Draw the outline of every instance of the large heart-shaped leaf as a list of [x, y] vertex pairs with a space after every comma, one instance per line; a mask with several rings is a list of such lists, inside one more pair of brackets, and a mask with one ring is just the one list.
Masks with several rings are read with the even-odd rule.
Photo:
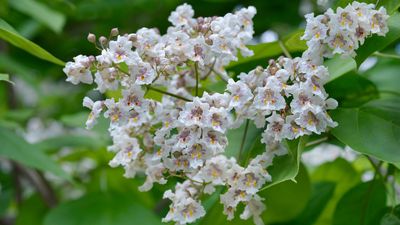
[[292, 141], [287, 141], [286, 143], [289, 153], [286, 155], [275, 157], [273, 161], [273, 165], [267, 168], [268, 171], [272, 177], [272, 181], [265, 186], [262, 191], [282, 182], [289, 180], [295, 181], [295, 177], [296, 177], [299, 171], [300, 161], [301, 154], [307, 142], [307, 138], [308, 137], [304, 136]]
[[307, 172], [306, 168], [301, 164], [299, 167], [298, 173], [295, 178], [296, 182], [291, 181], [293, 180], [287, 180], [269, 188], [266, 190], [259, 193], [261, 197], [265, 198], [265, 202], [267, 209], [262, 217], [264, 222], [268, 223], [283, 222], [291, 220], [299, 216], [302, 211], [306, 208], [309, 198], [311, 194], [311, 186], [310, 179]]
[[372, 101], [358, 108], [340, 108], [331, 112], [333, 119], [340, 124], [332, 130], [332, 134], [341, 141], [357, 151], [400, 166], [400, 147], [400, 97], [392, 97]]
[[338, 101], [340, 107], [356, 107], [361, 105], [371, 100], [379, 98], [379, 93], [374, 83], [367, 79], [353, 72], [351, 72], [336, 79], [328, 83], [325, 87], [326, 91], [330, 96]]
[[343, 159], [339, 158], [332, 162], [326, 163], [317, 168], [311, 176], [313, 182], [331, 182], [336, 183], [336, 186], [333, 195], [325, 207], [315, 223], [315, 225], [321, 225], [332, 224], [333, 215], [337, 203], [344, 194], [351, 188], [356, 185], [360, 181], [360, 177], [358, 173], [350, 163]]
[[386, 206], [386, 199], [385, 188], [381, 181], [375, 180], [365, 183], [361, 183], [350, 190], [344, 195], [338, 203], [334, 214], [333, 225], [374, 225], [379, 224], [385, 210]]
[[338, 78], [343, 75], [355, 70], [357, 66], [355, 61], [353, 58], [349, 57], [345, 57], [338, 55], [337, 55], [333, 58], [325, 61], [324, 64], [328, 69], [329, 73], [329, 82], [330, 82]]

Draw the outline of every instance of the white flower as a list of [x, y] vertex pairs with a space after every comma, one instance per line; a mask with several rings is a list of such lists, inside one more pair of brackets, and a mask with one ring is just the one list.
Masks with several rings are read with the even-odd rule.
[[253, 95], [251, 91], [247, 85], [241, 81], [234, 82], [233, 79], [229, 79], [228, 82], [227, 89], [231, 94], [230, 108], [231, 107], [238, 108], [241, 108], [253, 98]]
[[104, 114], [104, 117], [109, 118], [110, 118], [112, 124], [120, 121], [121, 120], [126, 119], [127, 115], [128, 115], [128, 111], [127, 107], [117, 101], [117, 104], [113, 98], [111, 99], [106, 99], [104, 102], [105, 105], [107, 109]]
[[276, 78], [274, 77], [269, 77], [267, 80], [267, 84], [263, 87], [259, 87], [256, 89], [256, 93], [257, 93], [254, 99], [254, 103], [253, 103], [255, 108], [261, 110], [280, 110], [285, 108], [286, 104], [285, 100], [281, 94], [282, 86], [281, 82]]
[[103, 93], [108, 90], [117, 90], [119, 85], [119, 81], [118, 78], [119, 74], [118, 70], [112, 67], [108, 68], [105, 68], [95, 73], [95, 83], [98, 85], [97, 90], [98, 90], [102, 93]]
[[136, 84], [138, 85], [151, 84], [156, 77], [156, 72], [151, 66], [149, 63], [142, 62], [138, 64], [133, 71], [133, 75], [136, 79]]
[[216, 131], [223, 133], [225, 133], [226, 129], [228, 128], [230, 123], [229, 122], [228, 112], [226, 109], [222, 108], [217, 108], [211, 107], [209, 111], [208, 118], [206, 124], [210, 127]]
[[266, 135], [270, 135], [276, 141], [280, 141], [285, 137], [283, 136], [285, 120], [278, 114], [274, 112], [273, 112], [271, 116], [266, 119], [268, 122], [267, 128], [264, 132], [263, 136]]
[[120, 142], [113, 144], [116, 146], [112, 149], [116, 149], [118, 148], [119, 150], [115, 156], [110, 162], [110, 166], [115, 167], [120, 165], [125, 166], [136, 159], [138, 155], [141, 151], [140, 147], [136, 138], [128, 138], [124, 139], [120, 139]]
[[189, 102], [185, 104], [184, 110], [180, 112], [178, 120], [183, 124], [186, 126], [191, 126], [196, 125], [201, 127], [206, 126], [209, 110], [209, 105], [206, 103], [202, 103], [198, 97], [197, 97], [193, 99], [193, 102]]
[[63, 70], [64, 73], [68, 76], [66, 80], [66, 81], [71, 82], [71, 83], [76, 85], [80, 82], [90, 84], [94, 81], [93, 80], [92, 74], [90, 70], [91, 64], [91, 59], [88, 57], [83, 55], [79, 55], [75, 57], [74, 58], [74, 62], [67, 62]]
[[168, 21], [172, 23], [173, 25], [177, 27], [182, 26], [186, 26], [192, 24], [193, 22], [194, 11], [191, 6], [185, 3], [184, 4], [177, 7], [175, 11], [174, 10], [168, 18]]
[[133, 54], [132, 47], [133, 45], [128, 36], [118, 36], [116, 41], [110, 41], [109, 43], [109, 47], [108, 52], [110, 55], [110, 57], [113, 62], [119, 64], [117, 63], [126, 62], [128, 65]]
[[87, 108], [91, 109], [91, 111], [86, 122], [86, 128], [89, 129], [93, 128], [93, 127], [97, 122], [97, 120], [101, 113], [103, 109], [104, 104], [103, 101], [99, 101], [93, 102], [89, 97], [85, 97], [83, 100], [83, 106], [87, 107]]
[[256, 195], [246, 203], [246, 206], [243, 212], [240, 216], [240, 218], [245, 220], [251, 217], [252, 216], [255, 225], [264, 225], [264, 223], [261, 217], [261, 215], [266, 208], [262, 201], [265, 200], [257, 195]]

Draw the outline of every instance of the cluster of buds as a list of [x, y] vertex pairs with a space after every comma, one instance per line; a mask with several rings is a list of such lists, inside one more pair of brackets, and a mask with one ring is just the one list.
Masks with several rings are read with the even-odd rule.
[[[122, 89], [122, 97], [95, 101], [85, 96], [83, 105], [92, 110], [86, 123], [88, 128], [93, 127], [101, 114], [110, 120], [109, 132], [114, 143], [108, 149], [116, 153], [110, 163], [112, 167], [121, 166], [125, 169], [124, 177], [133, 177], [138, 173], [146, 175], [146, 182], [138, 188], [142, 191], [149, 191], [155, 183], [165, 184], [170, 176], [185, 179], [182, 183], [176, 184], [175, 191], [167, 190], [163, 197], [171, 200], [170, 210], [163, 221], [172, 221], [181, 224], [191, 223], [206, 214], [200, 200], [203, 194], [213, 194], [218, 186], [226, 187], [226, 191], [219, 198], [229, 219], [233, 219], [239, 202], [246, 206], [239, 218], [246, 219], [252, 217], [255, 224], [264, 224], [260, 216], [265, 207], [258, 193], [265, 183], [272, 181], [267, 169], [272, 164], [274, 158], [288, 153], [283, 141], [314, 133], [319, 134], [337, 125], [326, 112], [337, 107], [337, 102], [325, 93], [324, 86], [329, 77], [328, 69], [322, 65], [323, 57], [329, 57], [326, 51], [330, 37], [358, 32], [360, 27], [367, 31], [363, 16], [371, 18], [369, 33], [385, 34], [387, 30], [385, 9], [373, 10], [370, 5], [354, 3], [343, 11], [339, 9], [337, 15], [330, 10], [324, 15], [315, 18], [308, 14], [305, 38], [309, 47], [302, 57], [292, 59], [283, 57], [269, 61], [267, 68], [258, 67], [248, 73], [240, 73], [238, 81], [229, 78], [224, 68], [240, 54], [247, 57], [253, 53], [244, 45], [252, 39], [253, 32], [252, 19], [256, 12], [255, 7], [248, 7], [222, 17], [194, 18], [193, 8], [186, 4], [180, 6], [170, 15], [169, 20], [172, 24], [165, 35], [160, 35], [156, 29], [143, 28], [132, 34], [118, 35], [118, 30], [113, 29], [110, 34], [115, 40], [100, 37], [97, 44], [96, 37], [90, 33], [88, 40], [102, 51], [98, 56], [78, 56], [63, 69], [72, 84], [96, 82], [98, 92]], [[243, 165], [234, 158], [228, 158], [223, 154], [228, 144], [227, 131], [240, 127], [246, 121], [253, 121], [258, 128], [265, 128], [261, 140], [266, 146], [266, 151], [250, 160], [247, 165]], [[201, 81], [206, 79], [213, 82], [223, 80], [227, 82], [226, 91], [222, 93], [204, 92], [200, 96], [199, 89]], [[147, 97], [148, 91], [157, 91], [163, 94], [162, 99], [157, 101]], [[330, 53], [336, 53], [353, 55], [351, 51], [335, 50], [337, 46], [344, 49], [345, 44], [335, 44]], [[343, 17], [347, 20], [343, 23], [338, 19]], [[359, 12], [354, 15], [350, 11]]]

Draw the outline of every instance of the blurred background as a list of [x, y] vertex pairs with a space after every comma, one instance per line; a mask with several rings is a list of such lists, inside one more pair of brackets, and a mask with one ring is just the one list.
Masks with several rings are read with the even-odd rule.
[[[83, 128], [89, 112], [81, 105], [84, 95], [100, 95], [87, 85], [75, 86], [65, 82], [66, 76], [62, 71], [62, 67], [37, 58], [0, 39], [0, 73], [9, 74], [12, 83], [0, 82], [0, 218], [0, 225], [56, 225], [161, 224], [161, 219], [168, 210], [168, 202], [162, 200], [162, 193], [173, 186], [173, 181], [164, 186], [156, 185], [151, 192], [141, 193], [136, 188], [144, 182], [143, 178], [125, 179], [121, 168], [110, 168], [107, 162], [113, 157], [105, 148], [110, 143], [106, 121], [102, 121], [90, 132]], [[196, 16], [207, 16], [222, 15], [244, 6], [254, 5], [258, 12], [254, 19], [255, 37], [252, 43], [273, 42], [301, 28], [304, 24], [303, 14], [324, 10], [313, 0], [281, 0], [277, 1], [257, 0], [242, 1], [234, 0], [198, 0], [188, 1], [164, 0], [0, 0], [0, 17], [17, 30], [19, 34], [42, 47], [63, 61], [69, 61], [78, 54], [94, 55], [99, 53], [86, 39], [89, 32], [107, 37], [112, 28], [117, 27], [121, 33], [132, 33], [142, 27], [157, 27], [163, 34], [169, 25], [167, 18], [177, 5], [187, 2], [193, 6]], [[267, 202], [267, 222], [278, 224], [330, 224], [335, 206], [341, 197], [362, 179], [367, 181], [373, 178], [372, 169], [367, 159], [358, 156], [343, 146], [323, 145], [304, 158], [306, 166], [302, 166], [297, 183], [285, 182], [277, 188], [269, 190]], [[225, 217], [219, 209], [197, 223], [204, 224], [225, 224]], [[211, 209], [218, 200], [215, 195], [205, 202], [207, 209]], [[312, 215], [307, 215], [308, 206], [318, 210]], [[252, 224], [252, 221], [235, 221], [239, 224]], [[320, 197], [315, 202], [316, 192]], [[8, 157], [2, 157], [8, 150]], [[318, 205], [309, 206], [313, 202]]]

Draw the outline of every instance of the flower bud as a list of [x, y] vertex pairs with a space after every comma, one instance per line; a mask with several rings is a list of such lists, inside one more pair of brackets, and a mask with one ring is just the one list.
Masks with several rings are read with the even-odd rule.
[[95, 43], [96, 41], [96, 36], [94, 34], [90, 33], [89, 33], [87, 37], [87, 40], [91, 43]]
[[107, 42], [107, 38], [103, 36], [102, 35], [99, 39], [99, 42], [103, 45], [105, 45]]
[[119, 32], [118, 28], [113, 28], [110, 33], [110, 36], [113, 37], [117, 36], [119, 33]]

